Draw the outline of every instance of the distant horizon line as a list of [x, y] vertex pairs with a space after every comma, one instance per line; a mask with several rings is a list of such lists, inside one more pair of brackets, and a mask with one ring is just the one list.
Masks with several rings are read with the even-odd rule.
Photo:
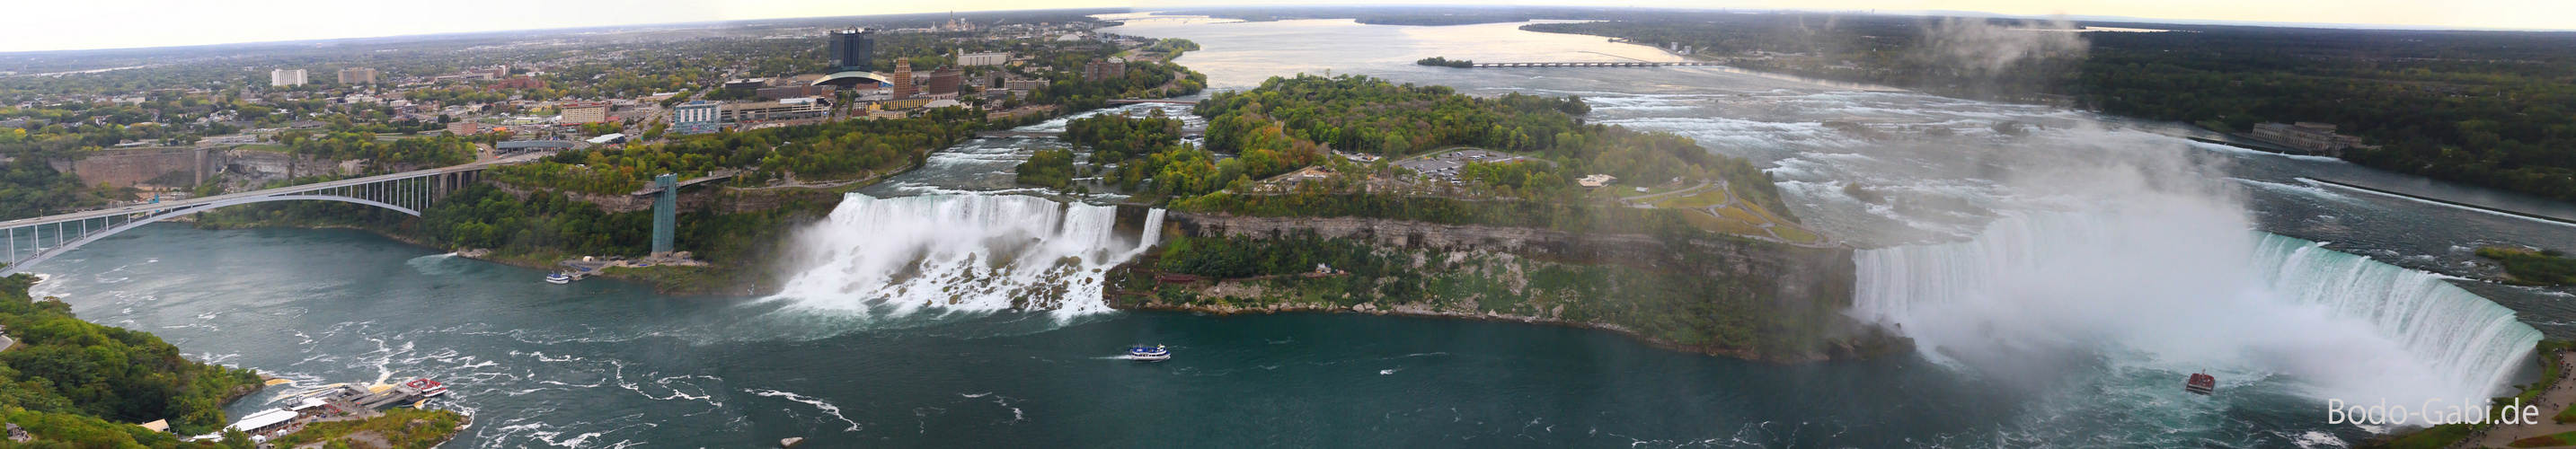
[[851, 18], [862, 18], [1059, 11], [1124, 11], [1128, 13], [1154, 13], [1195, 10], [1258, 9], [1265, 8], [1307, 9], [1440, 8], [1460, 9], [1484, 7], [1499, 7], [1521, 9], [1651, 9], [1712, 12], [1784, 12], [1931, 17], [1951, 17], [2038, 20], [2065, 20], [2079, 22], [2112, 22], [2142, 24], [2405, 31], [2549, 32], [2576, 32], [2576, 28], [2515, 28], [2320, 22], [2294, 22], [2169, 18], [2098, 15], [2028, 15], [1956, 10], [1809, 9], [1803, 8], [1715, 8], [1549, 5], [1390, 4], [1379, 5], [1312, 4], [1308, 5], [1215, 5], [1202, 7], [1146, 8], [1122, 7], [991, 10], [835, 16], [813, 16], [674, 22], [655, 22], [546, 28], [532, 28], [359, 36], [321, 37], [302, 39], [247, 41], [144, 47], [111, 47], [0, 51], [0, 57], [89, 52], [146, 51], [151, 50], [233, 46], [292, 45], [350, 40], [420, 38], [497, 33], [528, 33], [633, 27], [648, 27]]

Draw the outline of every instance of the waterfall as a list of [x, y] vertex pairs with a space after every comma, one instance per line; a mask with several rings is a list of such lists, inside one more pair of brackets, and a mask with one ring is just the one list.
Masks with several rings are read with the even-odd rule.
[[855, 193], [847, 195], [826, 221], [796, 236], [796, 245], [806, 253], [803, 271], [789, 280], [775, 298], [790, 301], [793, 307], [844, 311], [862, 315], [905, 315], [925, 308], [943, 311], [1053, 311], [1059, 318], [1108, 311], [1101, 287], [1106, 270], [1145, 251], [1157, 239], [1163, 210], [1150, 210], [1142, 235], [1130, 237], [1116, 231], [1116, 208], [1013, 195], [955, 195], [877, 198]]
[[2145, 355], [2137, 364], [2182, 374], [2207, 369], [2258, 379], [2280, 374], [2315, 398], [2414, 405], [2431, 398], [2451, 405], [2496, 395], [2525, 362], [2542, 334], [2514, 318], [2514, 312], [2431, 275], [2324, 248], [2320, 243], [2249, 230], [2241, 216], [2222, 205], [2164, 204], [2124, 211], [2017, 212], [1995, 222], [1972, 241], [1858, 251], [1855, 257], [1858, 272], [1853, 317], [1892, 325], [1916, 340], [1927, 357], [1966, 366], [2013, 361], [2068, 348], [2089, 348], [2093, 353]]

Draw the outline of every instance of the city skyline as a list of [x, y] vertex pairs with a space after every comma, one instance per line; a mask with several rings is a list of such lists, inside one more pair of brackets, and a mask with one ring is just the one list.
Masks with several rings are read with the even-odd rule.
[[[821, 4], [775, 0], [642, 0], [629, 2], [581, 1], [532, 3], [489, 0], [459, 0], [432, 7], [363, 5], [307, 0], [255, 1], [204, 1], [146, 0], [105, 5], [54, 3], [27, 5], [12, 23], [0, 24], [0, 52], [112, 49], [657, 24], [922, 13], [1094, 8], [1170, 9], [1192, 7], [1261, 6], [1279, 3], [1272, 0], [1169, 1], [1076, 0], [1072, 1], [970, 0], [922, 6], [871, 4]], [[2100, 0], [1733, 0], [1545, 1], [1421, 0], [1406, 3], [1423, 6], [1628, 7], [1834, 11], [1872, 11], [1885, 14], [1974, 13], [2020, 16], [2116, 17], [2146, 21], [2208, 21], [2386, 28], [2541, 30], [2576, 30], [2576, 3], [2535, 0], [2467, 0], [2450, 2], [2302, 0], [2254, 3], [2216, 0], [2181, 0], [2147, 3]], [[1307, 5], [1383, 5], [1356, 0], [1324, 0]], [[114, 24], [123, 30], [116, 33], [95, 33], [100, 24]]]

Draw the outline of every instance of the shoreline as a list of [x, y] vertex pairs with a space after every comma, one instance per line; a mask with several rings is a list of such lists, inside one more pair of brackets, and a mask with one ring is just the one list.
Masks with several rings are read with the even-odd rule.
[[[1763, 356], [1750, 350], [1690, 346], [1650, 336], [1613, 324], [1540, 317], [1491, 313], [1482, 314], [1435, 310], [1423, 307], [1398, 306], [1386, 309], [1376, 308], [1372, 302], [1349, 306], [1327, 306], [1308, 303], [1285, 303], [1262, 307], [1207, 306], [1166, 304], [1158, 301], [1139, 304], [1129, 304], [1125, 301], [1116, 301], [1109, 305], [1113, 310], [1140, 311], [1195, 312], [1224, 316], [1258, 313], [1274, 314], [1283, 312], [1337, 314], [1359, 314], [1436, 319], [1453, 319], [1518, 323], [1533, 325], [1550, 325], [1611, 332], [1654, 347], [1673, 351], [1725, 357], [1777, 365], [1788, 365], [1828, 361], [1838, 359], [1827, 354], [1811, 354], [1807, 357], [1784, 359]], [[1127, 292], [1111, 292], [1112, 295], [1127, 295]]]

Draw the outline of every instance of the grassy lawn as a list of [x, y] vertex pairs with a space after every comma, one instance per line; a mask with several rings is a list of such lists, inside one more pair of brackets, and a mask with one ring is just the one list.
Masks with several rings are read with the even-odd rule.
[[1694, 209], [1714, 206], [1725, 202], [1727, 195], [1719, 189], [1710, 189], [1700, 193], [1663, 198], [1654, 205], [1663, 208], [1673, 208]]
[[1769, 221], [1751, 212], [1746, 211], [1742, 204], [1735, 206], [1718, 210], [1721, 216], [1730, 219], [1741, 221], [1747, 223], [1768, 223]]
[[2526, 448], [2576, 445], [2576, 431], [2571, 431], [2554, 434], [2521, 439], [2511, 442], [2507, 446]]
[[1813, 243], [1818, 241], [1822, 238], [1812, 233], [1792, 226], [1776, 226], [1770, 229], [1783, 238], [1793, 242], [1802, 243]]
[[1697, 227], [1714, 232], [1736, 235], [1749, 236], [1762, 236], [1767, 235], [1758, 227], [1742, 221], [1717, 217], [1694, 211], [1685, 213], [1683, 216], [1686, 221]]

